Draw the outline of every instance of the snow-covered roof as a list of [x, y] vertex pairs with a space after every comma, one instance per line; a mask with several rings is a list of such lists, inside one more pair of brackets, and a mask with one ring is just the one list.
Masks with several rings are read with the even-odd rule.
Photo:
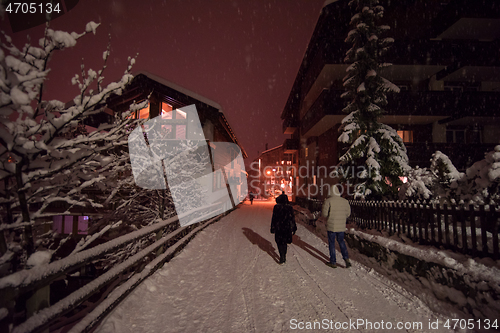
[[261, 153], [260, 155], [264, 154], [277, 149], [282, 147], [284, 145], [280, 145], [275, 147], [274, 147], [266, 150]]
[[188, 89], [171, 82], [163, 78], [145, 71], [139, 71], [134, 74], [134, 77], [141, 74], [161, 84], [171, 88], [184, 94], [192, 97], [198, 100], [219, 110], [219, 112], [223, 113], [222, 107], [217, 103], [192, 91]]
[[221, 105], [188, 89], [176, 84], [156, 75], [150, 73], [146, 71], [139, 71], [134, 73], [134, 77], [142, 74], [148, 78], [161, 84], [165, 86], [173, 89], [181, 93], [191, 97], [212, 107], [218, 110], [222, 117], [226, 126], [228, 127], [230, 133], [229, 134], [233, 136], [235, 143], [239, 146], [242, 151], [244, 158], [246, 158], [247, 154], [242, 146], [239, 142], [236, 135], [234, 129], [230, 126], [221, 106]]

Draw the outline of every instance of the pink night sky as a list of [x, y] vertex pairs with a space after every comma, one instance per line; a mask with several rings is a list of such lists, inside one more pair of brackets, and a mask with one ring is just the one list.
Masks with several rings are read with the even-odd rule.
[[[111, 53], [105, 75], [107, 82], [118, 80], [126, 68], [128, 56], [134, 56], [139, 53], [133, 72], [146, 71], [164, 78], [210, 99], [220, 104], [239, 140], [249, 156], [245, 163], [251, 162], [269, 143], [269, 148], [282, 144], [286, 137], [282, 132], [281, 115], [325, 0], [277, 1], [265, 1], [137, 0], [112, 1], [106, 0], [80, 0], [78, 4], [66, 14], [53, 20], [50, 25], [51, 29], [82, 33], [90, 20], [101, 24], [95, 36], [90, 34], [80, 39], [75, 47], [55, 54], [50, 63], [51, 73], [42, 98], [69, 101], [77, 94], [77, 87], [71, 86], [71, 78], [80, 71], [81, 59], [87, 68], [98, 70], [102, 65], [102, 55], [111, 40]], [[6, 14], [0, 26], [19, 48], [27, 41], [28, 34], [34, 42], [43, 36], [44, 25], [12, 34]]]

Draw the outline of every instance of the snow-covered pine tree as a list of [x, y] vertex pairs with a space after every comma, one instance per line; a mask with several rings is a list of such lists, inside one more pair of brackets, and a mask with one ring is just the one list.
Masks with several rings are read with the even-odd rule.
[[98, 72], [81, 66], [81, 75], [75, 75], [71, 82], [78, 87], [78, 93], [71, 104], [56, 100], [43, 101], [43, 86], [49, 72], [48, 63], [52, 53], [75, 45], [78, 39], [90, 32], [94, 33], [99, 24], [90, 21], [83, 33], [69, 33], [46, 28], [44, 36], [39, 41], [39, 47], [27, 44], [21, 49], [14, 45], [9, 37], [4, 35], [0, 40], [0, 180], [3, 184], [0, 188], [0, 215], [1, 219], [0, 248], [3, 254], [9, 252], [21, 263], [36, 250], [33, 238], [34, 219], [53, 216], [46, 210], [52, 203], [63, 202], [69, 205], [68, 211], [72, 206], [93, 207], [99, 208], [103, 206], [84, 191], [93, 186], [104, 187], [105, 170], [110, 168], [113, 161], [109, 153], [127, 144], [127, 136], [134, 121], [127, 113], [116, 115], [114, 124], [102, 124], [97, 130], [90, 133], [80, 131], [81, 125], [86, 118], [103, 110], [107, 98], [112, 94], [119, 94], [132, 78], [130, 71], [135, 58], [129, 58], [129, 65], [120, 81], [103, 86], [103, 74], [109, 54], [109, 48], [103, 53], [104, 65]]
[[342, 110], [349, 115], [343, 119], [340, 131], [339, 142], [349, 145], [347, 152], [340, 158], [340, 165], [344, 168], [355, 168], [356, 172], [345, 172], [346, 177], [341, 180], [355, 186], [355, 197], [362, 198], [370, 198], [393, 197], [397, 196], [397, 189], [401, 182], [399, 178], [409, 168], [406, 148], [395, 130], [389, 126], [379, 122], [380, 117], [385, 113], [383, 108], [387, 103], [386, 92], [399, 92], [399, 88], [380, 75], [380, 70], [391, 65], [386, 63], [381, 63], [380, 58], [388, 49], [394, 39], [379, 37], [390, 28], [385, 25], [377, 25], [377, 21], [383, 16], [384, 8], [378, 4], [378, 0], [351, 0], [349, 4], [358, 12], [353, 16], [350, 23], [353, 27], [345, 41], [353, 45], [346, 53], [345, 61], [352, 64], [348, 67], [344, 83], [346, 92], [341, 96], [349, 100], [349, 104]]

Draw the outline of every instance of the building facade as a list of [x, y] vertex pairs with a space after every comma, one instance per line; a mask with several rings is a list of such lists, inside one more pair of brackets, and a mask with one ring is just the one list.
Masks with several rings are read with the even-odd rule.
[[[132, 118], [151, 119], [161, 116], [162, 120], [162, 126], [161, 130], [162, 140], [174, 141], [191, 139], [189, 129], [190, 123], [189, 114], [181, 109], [190, 105], [195, 105], [202, 128], [205, 139], [209, 147], [213, 176], [211, 180], [212, 193], [225, 193], [229, 190], [233, 197], [237, 200], [245, 197], [247, 193], [246, 182], [247, 175], [244, 165], [236, 158], [240, 153], [243, 158], [247, 158], [247, 154], [241, 145], [226, 118], [220, 105], [206, 98], [150, 73], [142, 72], [135, 75], [132, 81], [121, 95], [113, 95], [106, 101], [106, 110], [85, 120], [85, 124], [89, 132], [96, 129], [102, 122], [110, 122], [114, 113], [127, 111], [132, 103], [149, 99], [149, 105], [145, 108], [134, 112]], [[71, 215], [63, 215], [53, 216], [52, 229], [61, 234], [85, 235], [93, 219], [104, 213], [100, 210], [84, 208], [77, 211], [70, 210]], [[52, 211], [66, 211], [67, 207], [63, 205], [59, 207], [51, 207]], [[225, 145], [221, 143], [234, 143], [234, 145]]]
[[[500, 90], [500, 3], [492, 0], [448, 0], [442, 1], [408, 0], [395, 1], [381, 0], [380, 4], [386, 9], [380, 23], [392, 27], [385, 37], [393, 37], [395, 41], [382, 61], [394, 64], [381, 72], [382, 76], [399, 86], [401, 93], [388, 96], [387, 114], [380, 121], [395, 128], [405, 143], [411, 166], [427, 167], [434, 151], [439, 150], [448, 155], [458, 169], [463, 170], [474, 162], [484, 158], [484, 154], [500, 142], [499, 119]], [[299, 169], [308, 168], [307, 176], [299, 178], [298, 186], [320, 186], [337, 182], [326, 170], [339, 163], [339, 159], [347, 148], [338, 142], [339, 128], [342, 120], [346, 115], [342, 111], [348, 102], [340, 97], [344, 91], [343, 82], [348, 64], [344, 63], [345, 53], [352, 46], [344, 42], [350, 29], [349, 22], [354, 13], [347, 0], [328, 1], [322, 10], [312, 37], [282, 114], [283, 132], [291, 136], [283, 143], [297, 156]], [[312, 197], [324, 198], [323, 193]]]
[[289, 201], [295, 201], [295, 194], [297, 191], [297, 155], [292, 151], [287, 150], [285, 146], [281, 145], [268, 149], [266, 144], [266, 150], [261, 153], [250, 165], [248, 172], [248, 182], [249, 190], [258, 195], [265, 198], [275, 197], [284, 191], [289, 197]]

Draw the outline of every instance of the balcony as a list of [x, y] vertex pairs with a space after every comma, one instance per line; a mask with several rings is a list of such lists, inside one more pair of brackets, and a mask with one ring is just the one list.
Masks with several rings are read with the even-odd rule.
[[293, 117], [288, 117], [283, 120], [283, 133], [286, 134], [293, 134], [297, 128], [298, 127], [298, 123], [297, 118], [292, 116]]
[[410, 161], [410, 165], [414, 167], [417, 165], [420, 167], [429, 167], [432, 154], [436, 151], [440, 151], [448, 156], [458, 170], [463, 171], [474, 163], [483, 159], [485, 153], [493, 150], [496, 144], [469, 144], [447, 143], [413, 143], [411, 144], [407, 143], [406, 145], [408, 157]]
[[466, 116], [484, 117], [489, 116], [494, 116], [500, 102], [500, 93], [496, 92], [479, 92], [475, 91], [467, 92], [435, 91], [401, 91], [400, 93], [388, 96], [388, 103], [386, 110], [391, 114], [419, 116], [440, 116], [458, 118]]
[[283, 144], [284, 153], [287, 154], [293, 153], [298, 151], [299, 147], [299, 140], [297, 139], [286, 139]]
[[304, 138], [307, 138], [313, 136], [318, 136], [338, 123], [347, 115], [342, 112], [346, 102], [340, 98], [343, 91], [331, 90], [326, 90], [325, 88], [301, 120], [301, 133]]
[[[429, 124], [439, 120], [444, 123], [464, 117], [486, 117], [493, 118], [500, 103], [500, 92], [474, 92], [428, 91], [401, 91], [400, 94], [388, 95], [387, 116], [381, 121], [393, 124]], [[336, 90], [324, 90], [303, 117], [300, 124], [302, 136], [306, 138], [312, 136], [318, 136], [339, 123], [346, 116], [342, 111], [347, 102], [339, 97], [344, 91]]]

